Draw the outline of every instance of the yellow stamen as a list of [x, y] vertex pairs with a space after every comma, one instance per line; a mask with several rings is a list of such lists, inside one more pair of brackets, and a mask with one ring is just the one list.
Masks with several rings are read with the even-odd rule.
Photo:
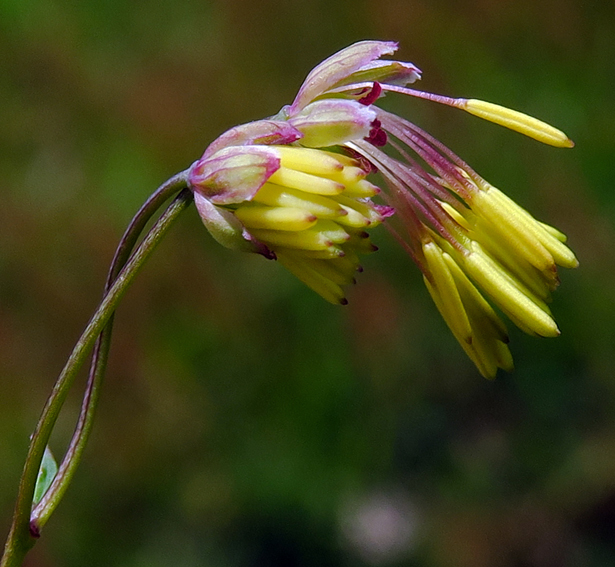
[[[436, 306], [455, 337], [466, 353], [475, 365], [483, 377], [490, 379], [495, 378], [498, 366], [509, 371], [512, 367], [512, 357], [506, 345], [491, 335], [480, 325], [480, 321], [476, 321], [470, 311], [468, 315], [472, 318], [472, 341], [467, 341], [458, 331], [446, 316], [446, 308], [443, 303], [443, 298], [424, 275], [424, 282]], [[478, 328], [474, 327], [478, 323]]]
[[521, 321], [524, 326], [540, 336], [559, 336], [559, 331], [554, 320], [544, 308], [542, 302], [538, 305], [535, 297], [530, 297], [518, 288], [497, 263], [486, 254], [477, 242], [473, 242], [471, 253], [463, 257], [464, 264], [468, 273], [490, 296], [512, 319]]
[[347, 285], [354, 282], [354, 276], [355, 270], [353, 266], [349, 271], [345, 265], [337, 263], [336, 261], [319, 259], [306, 259], [302, 260], [306, 263], [306, 265], [314, 269], [326, 278], [339, 285]]
[[370, 220], [353, 208], [349, 207], [350, 206], [341, 205], [343, 209], [347, 212], [347, 215], [336, 219], [336, 223], [337, 222], [342, 225], [357, 228], [363, 228], [368, 226], [371, 224]]
[[326, 300], [334, 304], [342, 304], [346, 303], [345, 296], [340, 286], [306, 263], [303, 259], [297, 259], [296, 255], [279, 252], [277, 254], [278, 261], [283, 265], [300, 280]]
[[325, 154], [330, 156], [337, 160], [345, 166], [350, 167], [357, 166], [358, 161], [342, 153], [339, 153], [326, 150], [318, 150]]
[[511, 247], [509, 241], [504, 241], [498, 234], [494, 234], [490, 224], [485, 223], [470, 210], [466, 209], [463, 216], [449, 204], [444, 202], [440, 204], [454, 220], [467, 231], [468, 238], [479, 242], [489, 254], [502, 264], [507, 270], [544, 301], [549, 301], [552, 288], [552, 279], [545, 277], [545, 273], [538, 270], [523, 257], [517, 254], [515, 249]]
[[474, 115], [516, 131], [547, 144], [558, 147], [569, 148], [574, 146], [574, 142], [568, 138], [565, 133], [542, 121], [517, 111], [491, 103], [474, 99], [467, 99], [459, 107]]
[[254, 229], [250, 231], [258, 240], [274, 246], [279, 246], [296, 249], [317, 250], [324, 250], [335, 244], [340, 244], [348, 241], [350, 237], [341, 227], [332, 221], [319, 220], [314, 226], [306, 230], [296, 232], [260, 229]]
[[327, 176], [336, 181], [338, 181], [346, 185], [358, 182], [366, 177], [366, 172], [357, 166], [347, 166], [339, 171], [333, 172]]
[[265, 183], [253, 198], [252, 201], [275, 207], [287, 207], [300, 208], [305, 210], [319, 218], [330, 219], [336, 219], [347, 214], [340, 204], [327, 197], [309, 194], [300, 191], [271, 184]]
[[508, 342], [508, 333], [505, 325], [479, 291], [469, 279], [460, 267], [448, 253], [444, 253], [443, 257], [451, 273], [455, 280], [461, 298], [464, 304], [473, 328], [475, 328], [478, 321], [485, 328], [486, 333], [505, 343]]
[[566, 243], [567, 239], [567, 236], [554, 227], [545, 223], [538, 221], [541, 226], [549, 233], [558, 240], [563, 243]]
[[374, 208], [365, 203], [352, 198], [347, 197], [344, 195], [339, 195], [333, 199], [340, 203], [345, 210], [352, 209], [364, 217], [374, 226], [382, 222], [382, 217]]
[[487, 226], [479, 222], [476, 225], [471, 237], [479, 242], [488, 253], [505, 267], [508, 271], [522, 282], [529, 289], [544, 301], [550, 301], [551, 293], [551, 280], [544, 277], [544, 272], [540, 271], [532, 265], [524, 258], [518, 255], [500, 239], [490, 234]]
[[538, 240], [530, 229], [530, 223], [525, 215], [520, 214], [518, 205], [512, 206], [507, 202], [499, 199], [495, 188], [489, 186], [487, 190], [476, 192], [472, 197], [472, 207], [483, 223], [488, 226], [490, 232], [509, 247], [514, 248], [517, 252], [538, 269], [542, 271], [548, 270], [554, 263], [553, 257], [543, 244]]
[[337, 195], [344, 191], [345, 186], [330, 179], [309, 174], [282, 166], [269, 177], [268, 181], [278, 185], [320, 195]]
[[292, 147], [290, 146], [275, 146], [281, 157], [283, 166], [310, 174], [331, 177], [335, 175], [339, 175], [344, 168], [342, 162], [331, 155], [316, 149]]
[[235, 215], [247, 228], [264, 229], [271, 229], [287, 231], [299, 231], [307, 229], [313, 226], [317, 221], [317, 217], [304, 209], [287, 207], [272, 207], [256, 205], [245, 205], [240, 207], [235, 211]]
[[502, 206], [512, 211], [514, 210], [523, 224], [523, 227], [541, 243], [549, 252], [553, 256], [554, 260], [558, 265], [569, 268], [574, 268], [578, 266], [578, 262], [574, 254], [561, 240], [561, 233], [555, 235], [542, 224], [535, 219], [532, 215], [495, 187], [491, 187], [490, 192]]
[[428, 287], [435, 302], [441, 306], [442, 315], [451, 329], [460, 340], [471, 344], [472, 338], [472, 329], [453, 277], [443, 257], [442, 249], [433, 242], [429, 242], [423, 245], [423, 252], [429, 272], [434, 285]]
[[361, 180], [347, 184], [344, 193], [345, 196], [359, 198], [369, 198], [379, 194], [380, 190], [377, 186], [362, 178]]

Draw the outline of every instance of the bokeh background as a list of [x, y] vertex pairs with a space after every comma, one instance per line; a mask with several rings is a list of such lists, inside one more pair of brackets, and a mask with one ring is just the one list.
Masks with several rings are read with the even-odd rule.
[[[543, 341], [511, 331], [516, 372], [482, 380], [441, 321], [413, 265], [383, 228], [373, 235], [381, 250], [364, 260], [365, 269], [344, 308], [328, 305], [274, 263], [221, 249], [205, 232], [193, 208], [180, 219], [128, 293], [119, 310], [109, 370], [92, 439], [74, 483], [28, 560], [29, 566], [311, 566], [542, 567], [615, 565], [615, 285], [613, 165], [615, 161], [615, 4], [609, 0], [519, 0], [454, 2], [450, 0], [184, 0], [134, 1], [0, 0], [0, 533], [6, 534], [28, 438], [51, 386], [97, 302], [114, 247], [133, 213], [160, 182], [193, 163], [209, 142], [230, 126], [273, 114], [291, 99], [307, 72], [322, 59], [354, 41], [367, 38], [399, 40], [401, 57], [424, 69], [422, 89], [497, 102], [532, 114], [563, 128], [578, 144], [574, 150], [553, 149], [450, 108], [389, 96], [385, 104], [435, 134], [488, 179], [542, 219], [565, 230], [582, 268], [565, 272], [553, 306], [563, 335]], [[60, 453], [72, 430], [81, 382], [58, 425], [52, 448]]]

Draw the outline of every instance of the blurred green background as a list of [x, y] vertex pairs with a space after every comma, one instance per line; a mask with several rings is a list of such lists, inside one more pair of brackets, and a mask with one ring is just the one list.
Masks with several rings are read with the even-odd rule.
[[[400, 58], [414, 62], [425, 72], [420, 88], [448, 95], [481, 98], [528, 112], [564, 129], [578, 144], [574, 150], [553, 149], [450, 108], [389, 96], [384, 103], [436, 135], [480, 173], [542, 219], [566, 232], [582, 266], [565, 272], [553, 306], [563, 336], [543, 341], [512, 331], [516, 371], [490, 382], [481, 378], [438, 317], [416, 269], [383, 228], [372, 235], [381, 251], [365, 259], [365, 269], [344, 308], [328, 305], [274, 263], [221, 249], [205, 232], [193, 208], [183, 215], [142, 273], [119, 309], [110, 364], [94, 432], [74, 484], [27, 561], [29, 566], [419, 566], [434, 567], [615, 566], [615, 285], [613, 164], [615, 160], [615, 5], [612, 1], [538, 0], [471, 1], [429, 0], [200, 0], [131, 1], [0, 0], [0, 532], [6, 534], [29, 436], [51, 386], [97, 302], [115, 245], [134, 212], [158, 184], [197, 159], [208, 143], [230, 126], [273, 114], [291, 100], [308, 70], [338, 49], [365, 37], [400, 41]], [[70, 435], [79, 399], [79, 384], [58, 425], [52, 448], [59, 454]]]

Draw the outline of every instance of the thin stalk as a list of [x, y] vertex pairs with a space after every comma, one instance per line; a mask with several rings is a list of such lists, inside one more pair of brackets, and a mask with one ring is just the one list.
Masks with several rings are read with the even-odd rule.
[[[93, 349], [92, 360], [79, 415], [74, 432], [56, 476], [43, 497], [33, 510], [30, 519], [31, 528], [42, 529], [59, 504], [73, 477], [87, 443], [92, 426], [100, 390], [108, 359], [114, 315], [112, 314], [103, 330], [97, 339]], [[104, 289], [105, 296], [108, 292], [119, 273], [126, 263], [140, 235], [147, 223], [164, 202], [173, 194], [186, 187], [187, 170], [171, 178], [158, 188], [141, 207], [130, 223], [118, 245], [111, 264]]]
[[13, 521], [0, 567], [20, 567], [27, 552], [34, 544], [38, 535], [38, 527], [30, 523], [31, 508], [37, 476], [45, 449], [53, 428], [71, 385], [95, 340], [105, 327], [123, 295], [140, 269], [178, 216], [192, 201], [192, 195], [188, 189], [184, 189], [160, 217], [113, 283], [74, 348], [48, 399], [31, 440], [21, 480]]

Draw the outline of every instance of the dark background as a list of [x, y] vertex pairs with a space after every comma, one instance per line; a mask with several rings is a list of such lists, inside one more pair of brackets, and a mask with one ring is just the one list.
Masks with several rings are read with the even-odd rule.
[[[49, 390], [97, 302], [115, 245], [134, 212], [160, 182], [190, 165], [216, 136], [236, 124], [271, 115], [291, 100], [309, 69], [336, 50], [363, 38], [399, 40], [399, 58], [414, 62], [425, 72], [420, 88], [453, 96], [481, 98], [533, 114], [565, 130], [578, 144], [572, 151], [551, 148], [458, 111], [422, 101], [389, 96], [385, 104], [433, 133], [488, 179], [542, 219], [565, 231], [582, 264], [577, 271], [564, 270], [553, 308], [563, 336], [543, 341], [512, 331], [516, 372], [482, 380], [439, 318], [416, 269], [383, 228], [373, 232], [381, 251], [364, 260], [365, 269], [344, 308], [328, 305], [273, 262], [221, 249], [207, 234], [193, 209], [183, 215], [130, 290], [119, 309], [110, 365], [93, 435], [74, 483], [28, 560], [28, 566], [257, 566], [402, 565], [436, 567], [615, 566], [615, 421], [614, 340], [615, 284], [613, 163], [615, 159], [615, 4], [569, 0], [439, 1], [290, 0], [134, 1], [0, 0], [0, 529], [6, 534], [28, 438]], [[81, 382], [58, 425], [52, 446], [59, 454], [71, 433]]]

